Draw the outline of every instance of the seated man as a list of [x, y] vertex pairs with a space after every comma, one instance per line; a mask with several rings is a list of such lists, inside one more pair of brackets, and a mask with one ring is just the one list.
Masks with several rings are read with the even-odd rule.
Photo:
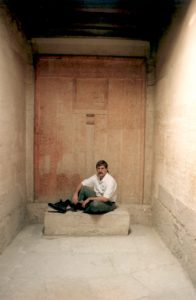
[[86, 213], [92, 214], [96, 214], [105, 213], [114, 210], [116, 207], [116, 198], [117, 184], [114, 178], [109, 174], [108, 170], [108, 166], [107, 161], [101, 160], [97, 162], [96, 167], [97, 174], [94, 175], [89, 178], [83, 180], [77, 187], [73, 195], [72, 200], [67, 199], [65, 202], [61, 200], [56, 203], [49, 203], [48, 205], [54, 209], [62, 213], [66, 213], [66, 208], [70, 205], [73, 210], [82, 209]]

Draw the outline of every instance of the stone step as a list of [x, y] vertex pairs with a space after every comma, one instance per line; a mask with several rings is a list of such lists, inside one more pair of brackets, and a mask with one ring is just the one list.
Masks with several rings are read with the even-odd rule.
[[61, 235], [68, 236], [81, 236], [114, 235], [128, 235], [130, 230], [130, 216], [127, 210], [123, 208], [118, 208], [113, 211], [105, 214], [98, 215], [94, 215], [86, 214], [81, 211], [74, 212], [68, 211], [64, 214], [56, 212], [45, 212], [44, 221], [44, 229], [43, 233], [47, 236], [57, 236]]

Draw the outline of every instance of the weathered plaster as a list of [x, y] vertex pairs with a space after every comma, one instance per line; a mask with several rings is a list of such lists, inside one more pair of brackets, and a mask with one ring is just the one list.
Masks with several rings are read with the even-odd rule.
[[0, 6], [0, 112], [1, 110], [0, 119], [0, 203], [0, 252], [4, 249], [24, 224], [25, 216], [26, 198], [27, 194], [26, 189], [26, 96], [27, 80], [29, 72], [31, 57], [30, 51], [27, 42], [8, 12], [4, 7]]

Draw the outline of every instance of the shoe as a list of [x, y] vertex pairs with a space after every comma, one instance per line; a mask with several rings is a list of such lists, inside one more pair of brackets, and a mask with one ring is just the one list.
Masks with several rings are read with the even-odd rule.
[[75, 212], [79, 209], [81, 210], [81, 205], [82, 204], [78, 203], [76, 205], [71, 201], [68, 199], [64, 201], [64, 206], [70, 210], [70, 211]]
[[82, 204], [83, 203], [79, 202], [76, 204], [76, 211], [79, 210], [83, 210]]
[[77, 211], [77, 205], [76, 205], [72, 203], [70, 205], [70, 211], [75, 212]]
[[70, 205], [70, 210], [73, 212], [77, 212], [79, 210], [83, 210], [82, 204], [78, 202], [77, 204], [73, 204], [72, 202], [68, 205]]
[[61, 200], [55, 203], [48, 203], [48, 206], [58, 211], [58, 212], [65, 213], [66, 213], [66, 211], [67, 203], [66, 203], [60, 199]]

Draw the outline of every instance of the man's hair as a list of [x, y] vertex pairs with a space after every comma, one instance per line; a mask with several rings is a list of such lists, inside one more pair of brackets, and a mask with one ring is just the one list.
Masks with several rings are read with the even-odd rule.
[[99, 160], [96, 164], [96, 168], [101, 167], [99, 166], [104, 166], [107, 170], [108, 166], [108, 163], [107, 162], [103, 160]]

